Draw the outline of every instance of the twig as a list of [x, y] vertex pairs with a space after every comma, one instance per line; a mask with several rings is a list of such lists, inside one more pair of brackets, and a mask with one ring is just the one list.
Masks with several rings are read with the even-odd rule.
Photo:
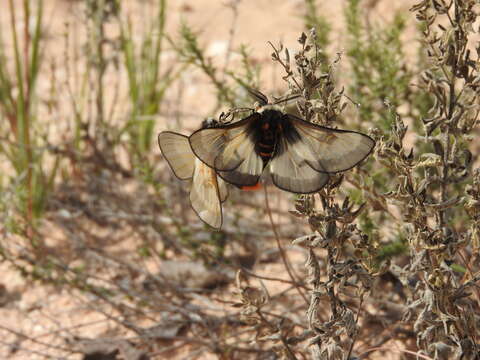
[[241, 0], [231, 0], [227, 5], [232, 9], [233, 15], [233, 19], [230, 21], [231, 25], [229, 31], [228, 44], [226, 52], [225, 57], [223, 72], [223, 81], [225, 81], [227, 73], [226, 72], [228, 68], [230, 62], [235, 34], [239, 12], [238, 11], [238, 6]]
[[53, 345], [50, 343], [43, 342], [35, 339], [15, 330], [9, 328], [2, 325], [0, 325], [0, 328], [21, 338], [32, 342], [33, 343], [53, 349], [59, 350], [64, 352], [73, 354], [74, 353], [79, 353], [76, 351], [72, 351], [72, 349], [66, 348], [59, 346]]
[[285, 267], [289, 275], [292, 280], [292, 283], [295, 287], [304, 300], [307, 305], [309, 302], [307, 298], [296, 281], [295, 277], [291, 268], [288, 260], [284, 250], [281, 244], [279, 235], [273, 219], [272, 213], [270, 209], [267, 188], [268, 187], [264, 186], [265, 200], [267, 213], [272, 227], [280, 254]]
[[[355, 331], [355, 334], [352, 340], [346, 359], [350, 359], [353, 349], [355, 343], [357, 339], [358, 331]], [[360, 302], [358, 306], [355, 323], [358, 324], [358, 322], [359, 318], [363, 303], [364, 295], [363, 297], [363, 293], [360, 299]]]
[[[298, 285], [299, 284], [295, 281], [283, 279], [278, 278], [259, 275], [251, 271], [244, 267], [242, 267], [242, 271], [243, 271], [248, 274], [248, 275], [259, 279], [271, 281], [275, 281], [285, 283], [294, 285]], [[308, 288], [306, 286], [302, 284], [301, 286], [306, 289]]]
[[404, 353], [413, 355], [421, 358], [427, 360], [434, 360], [434, 359], [425, 355], [421, 354], [420, 353], [407, 350], [396, 350], [391, 348], [383, 347], [375, 347], [377, 348], [372, 348], [359, 355], [358, 359], [361, 359], [365, 357], [368, 353], [376, 351], [382, 351], [398, 353]]
[[54, 356], [38, 351], [25, 348], [15, 344], [10, 344], [2, 340], [0, 340], [0, 344], [2, 344], [7, 347], [10, 348], [10, 354], [12, 354], [18, 352], [24, 352], [29, 353], [33, 355], [37, 355], [42, 357], [46, 359], [54, 359], [58, 360], [58, 356]]

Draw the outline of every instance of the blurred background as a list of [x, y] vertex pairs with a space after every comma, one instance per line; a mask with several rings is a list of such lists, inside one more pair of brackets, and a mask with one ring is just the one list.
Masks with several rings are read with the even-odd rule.
[[[10, 359], [292, 359], [415, 358], [408, 353], [434, 359], [473, 358], [478, 355], [478, 270], [480, 174], [475, 160], [480, 146], [472, 140], [478, 135], [478, 5], [473, 1], [446, 3], [439, 1], [346, 0], [325, 2], [312, 0], [265, 1], [237, 0], [3, 0], [0, 13], [0, 266], [0, 355]], [[244, 86], [255, 87], [272, 98], [303, 91], [303, 97], [286, 109], [310, 119], [324, 125], [365, 132], [377, 141], [375, 153], [355, 169], [336, 177], [318, 194], [300, 197], [269, 186], [259, 191], [232, 190], [223, 208], [223, 228], [215, 232], [196, 217], [188, 201], [189, 184], [176, 179], [159, 151], [157, 134], [167, 129], [189, 135], [206, 119], [239, 107], [255, 107]], [[305, 69], [318, 82], [310, 94]]]

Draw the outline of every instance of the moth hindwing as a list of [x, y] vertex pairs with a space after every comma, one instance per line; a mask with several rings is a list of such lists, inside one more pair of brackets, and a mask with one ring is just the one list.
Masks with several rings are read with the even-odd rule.
[[215, 228], [220, 228], [223, 220], [221, 203], [227, 199], [228, 191], [225, 182], [216, 175], [215, 171], [196, 158], [189, 144], [188, 137], [174, 132], [164, 131], [159, 134], [158, 139], [159, 146], [164, 156], [175, 175], [180, 179], [185, 180], [191, 179], [192, 183], [190, 191], [190, 202], [193, 209], [202, 221]]

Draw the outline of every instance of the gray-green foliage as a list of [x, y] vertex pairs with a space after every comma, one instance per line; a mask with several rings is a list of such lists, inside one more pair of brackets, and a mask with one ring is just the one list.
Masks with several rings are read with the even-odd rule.
[[327, 66], [329, 62], [328, 51], [327, 47], [330, 43], [331, 25], [327, 19], [327, 14], [323, 14], [319, 8], [321, 5], [317, 1], [313, 0], [305, 0], [305, 13], [304, 18], [305, 30], [309, 31], [313, 28], [315, 29], [317, 34], [316, 39], [316, 44], [318, 48], [322, 64], [320, 67], [323, 70], [327, 70]]
[[[9, 31], [0, 31], [0, 108], [2, 120], [0, 127], [4, 135], [1, 139], [0, 147], [1, 157], [6, 160], [14, 172], [6, 184], [7, 188], [16, 193], [16, 200], [11, 203], [25, 216], [27, 227], [33, 225], [34, 221], [44, 210], [49, 193], [52, 187], [58, 164], [58, 159], [54, 160], [54, 165], [46, 169], [43, 164], [46, 150], [43, 139], [44, 133], [38, 126], [37, 105], [38, 99], [37, 88], [38, 80], [44, 67], [42, 50], [44, 42], [43, 26], [43, 1], [34, 2], [25, 0], [17, 3], [10, 0], [5, 6], [11, 14]], [[16, 19], [21, 16], [25, 17], [24, 23], [32, 27], [20, 26]]]
[[151, 151], [152, 140], [156, 137], [154, 132], [155, 126], [155, 118], [160, 111], [165, 92], [177, 77], [180, 70], [169, 68], [165, 69], [161, 58], [165, 44], [166, 0], [161, 0], [158, 4], [158, 13], [153, 18], [141, 40], [134, 39], [137, 32], [130, 19], [120, 21], [119, 26], [121, 30], [120, 44], [124, 62], [128, 77], [130, 101], [132, 105], [130, 118], [125, 125], [125, 129], [121, 129], [120, 133], [127, 132], [133, 145], [132, 150], [140, 155]]
[[411, 91], [410, 87], [413, 74], [407, 67], [408, 60], [405, 55], [404, 46], [400, 37], [405, 29], [405, 14], [397, 12], [391, 22], [387, 24], [376, 24], [372, 18], [372, 24], [366, 22], [363, 10], [363, 0], [348, 0], [345, 9], [345, 16], [347, 27], [347, 54], [352, 71], [352, 77], [349, 82], [349, 95], [360, 104], [359, 111], [360, 119], [365, 122], [372, 122], [386, 130], [390, 128], [392, 121], [390, 111], [384, 105], [384, 101], [388, 100], [395, 108], [408, 102]]

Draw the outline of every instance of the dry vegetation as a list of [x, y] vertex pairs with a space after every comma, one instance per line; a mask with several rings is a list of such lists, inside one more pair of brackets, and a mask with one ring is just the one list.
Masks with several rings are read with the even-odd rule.
[[[0, 285], [0, 357], [16, 359], [278, 359], [480, 359], [480, 181], [478, 127], [480, 108], [480, 3], [475, 0], [417, 0], [409, 12], [397, 11], [379, 20], [371, 15], [375, 8], [389, 1], [344, 0], [342, 44], [332, 43], [331, 20], [314, 0], [297, 1], [303, 12], [304, 31], [286, 48], [272, 37], [268, 63], [263, 55], [235, 42], [241, 1], [225, 3], [232, 20], [223, 57], [208, 54], [203, 36], [186, 20], [174, 31], [170, 31], [167, 0], [144, 1], [94, 0], [62, 1], [73, 10], [59, 37], [49, 37], [48, 0], [3, 0], [0, 34], [0, 253], [4, 275]], [[221, 231], [212, 231], [195, 217], [188, 204], [188, 184], [178, 182], [166, 167], [155, 141], [158, 131], [166, 128], [188, 132], [200, 125], [203, 116], [219, 117], [221, 112], [253, 105], [243, 85], [262, 89], [267, 81], [274, 95], [303, 94], [286, 110], [323, 125], [368, 132], [377, 142], [374, 154], [355, 169], [333, 177], [320, 193], [295, 197], [270, 187], [260, 192], [233, 191], [224, 208], [224, 225]], [[210, 97], [199, 112], [188, 100], [198, 79], [208, 80]], [[418, 43], [405, 45], [405, 33], [414, 32]], [[131, 17], [130, 7], [140, 9], [141, 17]], [[264, 73], [275, 68], [273, 82]], [[183, 3], [183, 12], [191, 11], [190, 5]]]

